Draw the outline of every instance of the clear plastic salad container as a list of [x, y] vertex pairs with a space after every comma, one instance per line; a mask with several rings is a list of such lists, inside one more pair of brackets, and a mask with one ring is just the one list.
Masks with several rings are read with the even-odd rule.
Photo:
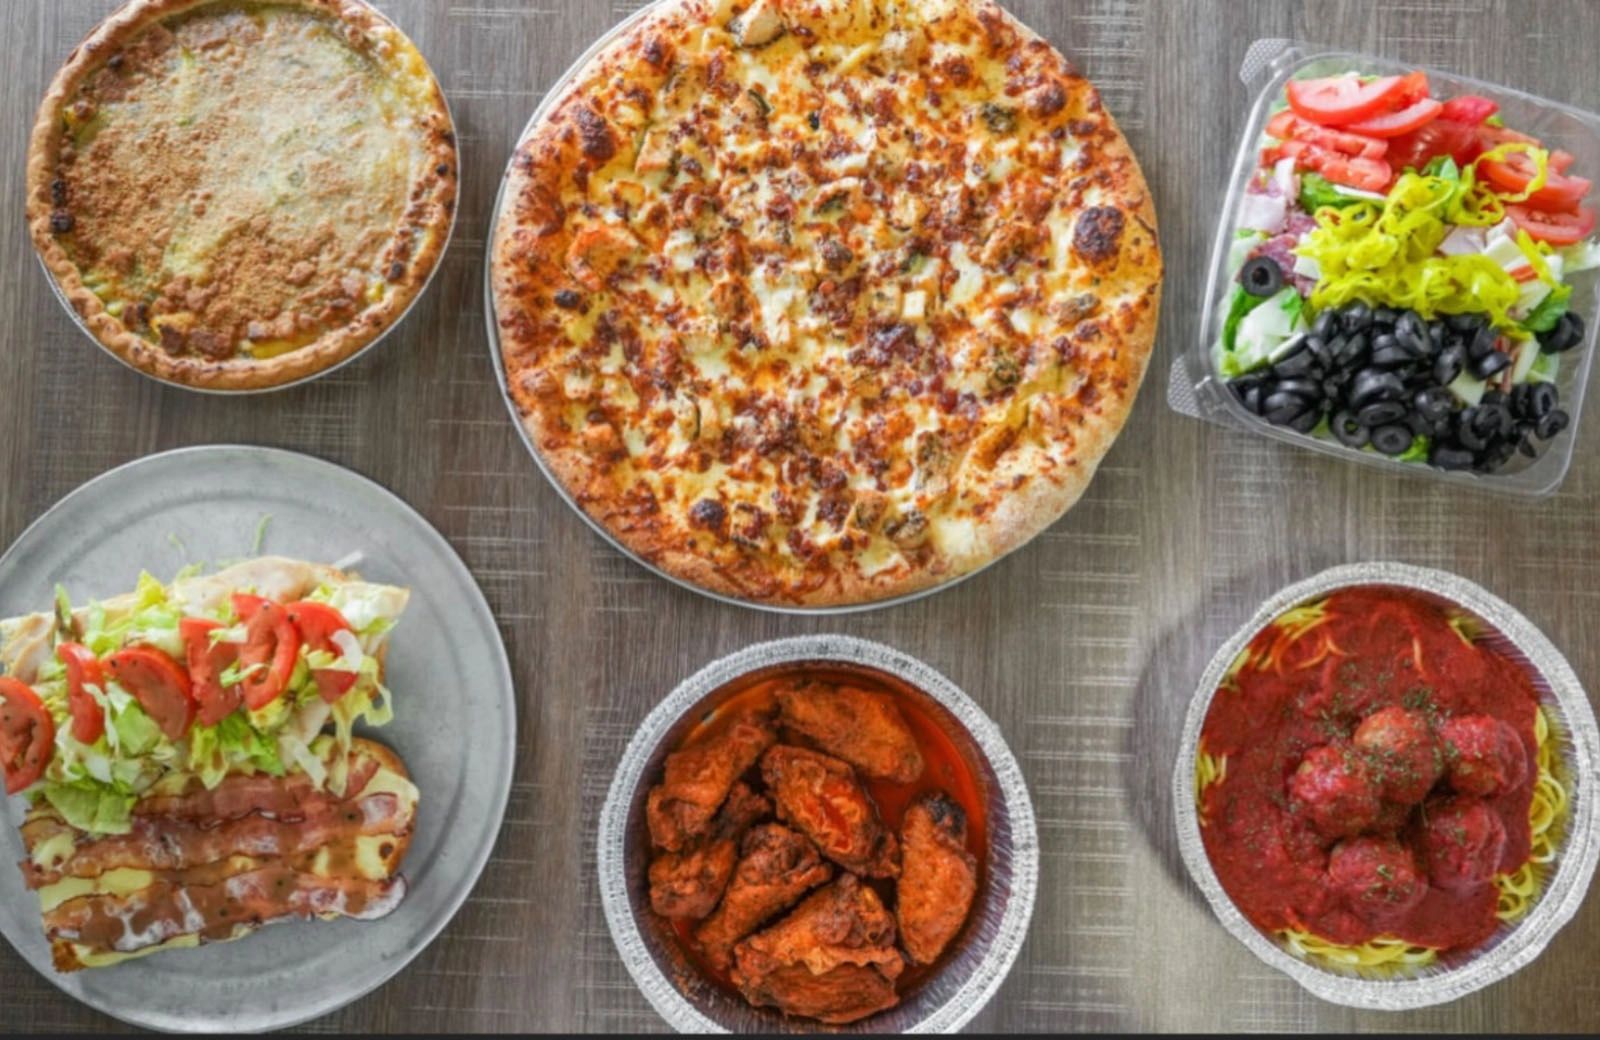
[[[1543, 446], [1536, 459], [1518, 455], [1492, 474], [1443, 470], [1418, 461], [1402, 461], [1369, 448], [1354, 449], [1331, 437], [1316, 436], [1273, 424], [1245, 409], [1218, 368], [1217, 353], [1241, 261], [1235, 251], [1247, 189], [1258, 168], [1267, 123], [1281, 107], [1289, 80], [1355, 73], [1365, 76], [1403, 75], [1420, 69], [1428, 74], [1433, 97], [1481, 96], [1497, 103], [1505, 126], [1538, 138], [1544, 145], [1573, 155], [1572, 174], [1600, 181], [1600, 116], [1512, 89], [1396, 60], [1282, 39], [1263, 39], [1250, 46], [1239, 73], [1254, 95], [1216, 232], [1198, 342], [1176, 359], [1169, 375], [1168, 403], [1176, 412], [1216, 423], [1246, 429], [1286, 442], [1388, 470], [1420, 474], [1485, 490], [1530, 497], [1549, 495], [1561, 484], [1571, 464], [1584, 395], [1600, 328], [1600, 271], [1590, 269], [1564, 279], [1573, 288], [1568, 308], [1585, 321], [1583, 342], [1554, 358], [1558, 363], [1549, 374], [1571, 423]], [[1600, 200], [1599, 193], [1586, 201], [1591, 206]]]

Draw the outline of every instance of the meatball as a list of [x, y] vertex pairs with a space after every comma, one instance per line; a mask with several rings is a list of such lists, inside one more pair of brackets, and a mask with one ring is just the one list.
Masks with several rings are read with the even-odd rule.
[[1423, 713], [1398, 706], [1389, 706], [1381, 709], [1366, 717], [1355, 731], [1353, 742], [1357, 748], [1368, 753], [1377, 783], [1386, 798], [1402, 805], [1414, 805], [1422, 802], [1443, 773], [1444, 765], [1438, 744], [1428, 719]]
[[1458, 797], [1431, 802], [1426, 806], [1423, 839], [1430, 880], [1437, 887], [1456, 892], [1469, 891], [1490, 882], [1498, 870], [1507, 840], [1505, 829], [1500, 817], [1484, 802], [1474, 798]]
[[1527, 753], [1520, 736], [1508, 723], [1486, 715], [1468, 715], [1449, 719], [1439, 728], [1451, 787], [1462, 794], [1490, 797], [1515, 788], [1525, 781], [1528, 771]]
[[1426, 894], [1428, 885], [1410, 849], [1393, 838], [1362, 837], [1341, 842], [1332, 850], [1327, 869], [1330, 885], [1356, 914], [1376, 927], [1383, 928], [1398, 920], [1416, 906]]
[[1381, 796], [1366, 757], [1349, 744], [1339, 743], [1315, 748], [1306, 754], [1289, 780], [1288, 788], [1293, 810], [1303, 814], [1322, 835], [1328, 838], [1354, 837], [1369, 828], [1377, 818], [1381, 809]]

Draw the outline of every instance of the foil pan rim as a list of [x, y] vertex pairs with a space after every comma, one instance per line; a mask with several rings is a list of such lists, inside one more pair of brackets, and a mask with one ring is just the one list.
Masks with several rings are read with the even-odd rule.
[[[1289, 976], [1314, 995], [1332, 1003], [1373, 1010], [1410, 1010], [1450, 1002], [1504, 979], [1532, 962], [1560, 929], [1574, 917], [1587, 893], [1600, 853], [1600, 821], [1596, 814], [1596, 771], [1600, 758], [1600, 731], [1586, 693], [1569, 663], [1544, 633], [1516, 609], [1476, 583], [1449, 572], [1394, 562], [1378, 561], [1337, 566], [1287, 586], [1266, 600], [1248, 621], [1221, 645], [1201, 676], [1187, 713], [1171, 785], [1179, 849], [1190, 876], [1223, 926], [1263, 962]], [[1360, 585], [1391, 585], [1419, 590], [1447, 599], [1488, 621], [1526, 657], [1548, 685], [1571, 745], [1563, 749], [1572, 780], [1565, 843], [1540, 898], [1524, 919], [1465, 963], [1411, 978], [1371, 979], [1339, 974], [1293, 956], [1246, 919], [1221, 886], [1203, 846], [1195, 804], [1194, 761], [1204, 718], [1228, 667], [1257, 632], [1286, 609], [1315, 596]]]
[[650, 1004], [672, 1028], [682, 1032], [727, 1032], [692, 1004], [656, 962], [635, 919], [624, 865], [629, 809], [653, 755], [674, 725], [707, 695], [745, 675], [764, 668], [799, 662], [823, 662], [862, 665], [892, 674], [927, 694], [954, 715], [985, 757], [995, 777], [1008, 819], [1011, 886], [998, 930], [972, 973], [949, 997], [908, 1028], [908, 1032], [957, 1032], [989, 1002], [1009, 973], [1025, 941], [1035, 905], [1040, 867], [1040, 850], [1031, 800], [1019, 765], [999, 729], [976, 702], [939, 671], [911, 655], [878, 642], [838, 633], [791, 637], [754, 644], [710, 662], [683, 681], [649, 713], [630, 740], [611, 783], [599, 820], [596, 860], [601, 899], [609, 931], [628, 972]]

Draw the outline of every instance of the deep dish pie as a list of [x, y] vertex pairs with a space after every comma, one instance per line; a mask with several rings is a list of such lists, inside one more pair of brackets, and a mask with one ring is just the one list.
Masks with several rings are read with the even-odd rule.
[[988, 0], [666, 0], [587, 62], [515, 152], [492, 240], [492, 295], [509, 393], [541, 458], [580, 507], [631, 550], [666, 572], [720, 594], [771, 604], [815, 606], [866, 602], [906, 594], [968, 572], [1027, 541], [1075, 503], [1125, 420], [1145, 370], [1155, 334], [1162, 271], [1153, 204], [1137, 162], [1097, 92], [1057, 51]]
[[437, 83], [415, 46], [381, 15], [359, 0], [134, 0], [110, 16], [73, 52], [47, 92], [34, 129], [29, 153], [28, 216], [35, 245], [68, 301], [97, 339], [126, 362], [157, 378], [199, 388], [237, 390], [277, 386], [317, 373], [351, 356], [397, 320], [425, 284], [448, 239], [456, 197], [458, 160], [451, 120]]

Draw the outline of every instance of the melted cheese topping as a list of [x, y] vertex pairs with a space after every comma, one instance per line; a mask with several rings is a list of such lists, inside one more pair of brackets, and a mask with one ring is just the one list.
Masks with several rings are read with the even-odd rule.
[[[525, 241], [550, 259], [518, 290], [535, 333], [519, 341], [516, 317], [508, 323], [508, 363], [540, 369], [552, 378], [521, 379], [545, 452], [573, 451], [594, 478], [576, 490], [638, 549], [698, 554], [753, 597], [803, 598], [840, 567], [885, 586], [967, 569], [992, 557], [1006, 538], [985, 519], [999, 499], [1076, 464], [1071, 422], [1132, 391], [1115, 349], [1160, 268], [1153, 230], [1134, 217], [1144, 188], [1096, 94], [1052, 49], [1022, 32], [986, 0], [760, 0], [709, 5], [690, 1], [681, 19], [641, 28], [624, 57], [589, 74], [560, 111], [584, 161], [577, 177], [536, 176], [519, 219], [548, 217], [548, 193], [560, 192], [560, 216]], [[1123, 253], [1138, 253], [1139, 279], [1114, 278]]]
[[123, 326], [174, 353], [216, 359], [274, 357], [305, 345], [385, 300], [391, 283], [405, 276], [414, 245], [408, 223], [414, 185], [429, 175], [434, 82], [419, 54], [400, 38], [353, 43], [341, 23], [294, 4], [222, 3], [205, 4], [147, 28], [86, 78], [64, 110], [58, 205], [52, 227], [89, 287]]

